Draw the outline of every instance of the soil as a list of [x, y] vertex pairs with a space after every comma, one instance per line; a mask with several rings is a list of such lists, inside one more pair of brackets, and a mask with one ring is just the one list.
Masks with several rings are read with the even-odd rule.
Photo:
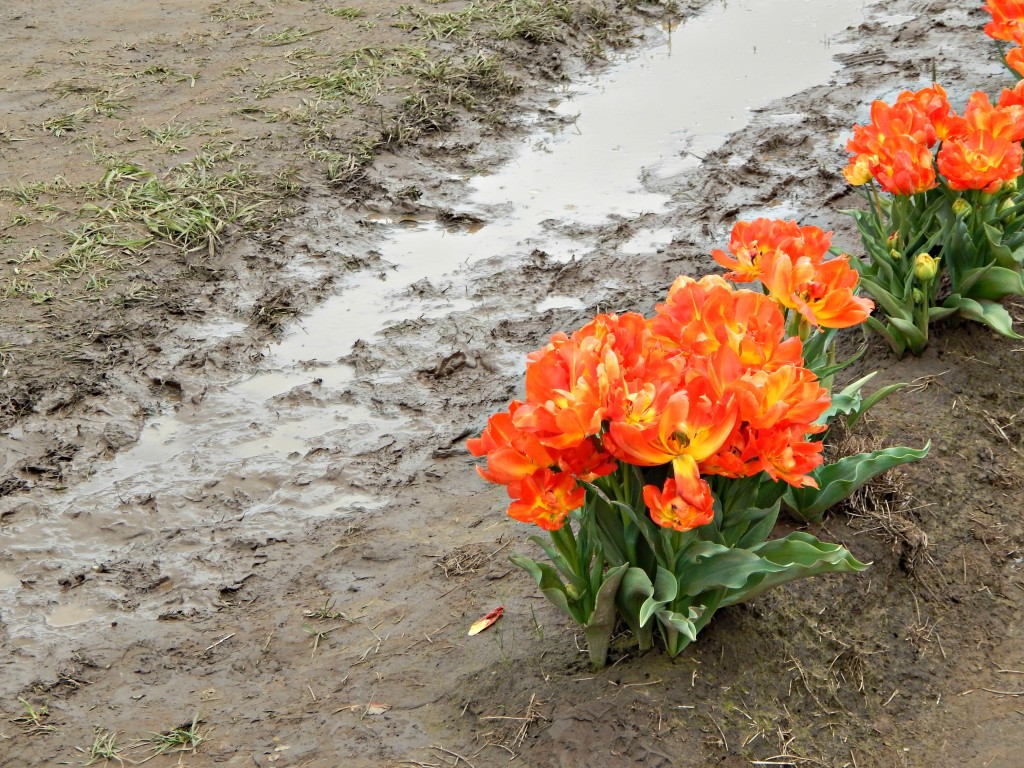
[[[947, 0], [895, 0], [866, 8], [866, 21], [841, 35], [840, 69], [830, 82], [770, 104], [694, 169], [648, 183], [672, 199], [667, 211], [573, 230], [581, 251], [568, 263], [525, 244], [449, 279], [407, 285], [398, 298], [460, 290], [470, 303], [391, 325], [334, 354], [349, 371], [341, 385], [323, 380], [314, 359], [305, 380], [250, 416], [232, 386], [252, 375], [274, 374], [274, 348], [326, 298], [358, 293], [360, 281], [384, 271], [375, 220], [434, 220], [471, 228], [486, 211], [460, 217], [463, 177], [507, 159], [524, 130], [515, 115], [545, 113], [552, 89], [613, 44], [672, 15], [662, 7], [559, 6], [528, 34], [501, 32], [526, 9], [464, 16], [469, 30], [426, 36], [424, 16], [467, 6], [365, 2], [350, 12], [316, 3], [73, 3], [40, 0], [0, 12], [12, 40], [5, 51], [3, 130], [5, 287], [0, 330], [5, 455], [0, 483], [0, 767], [86, 764], [104, 736], [125, 747], [113, 761], [196, 766], [634, 765], [1015, 766], [1024, 747], [1024, 517], [1021, 510], [1024, 376], [1020, 344], [969, 325], [942, 327], [922, 357], [897, 360], [876, 336], [848, 375], [879, 371], [876, 383], [909, 382], [845, 438], [853, 445], [933, 444], [929, 458], [886, 477], [812, 531], [874, 564], [864, 574], [801, 581], [720, 613], [693, 647], [674, 660], [658, 652], [639, 656], [619, 637], [606, 670], [589, 670], [581, 636], [505, 558], [513, 550], [530, 551], [529, 530], [504, 518], [502, 492], [479, 481], [462, 443], [518, 390], [524, 354], [607, 306], [649, 312], [677, 274], [701, 275], [734, 221], [751, 211], [792, 210], [853, 248], [855, 235], [840, 210], [858, 205], [841, 176], [843, 135], [875, 99], [938, 79], [959, 105], [975, 87], [995, 94], [1007, 79], [981, 32], [983, 11]], [[213, 442], [229, 412], [267, 441], [272, 420], [300, 425], [277, 464], [212, 442], [175, 454], [143, 478], [125, 456], [163, 422]], [[357, 48], [371, 61], [418, 56], [453, 67], [487, 51], [503, 75], [448, 78], [444, 96], [407, 65], [390, 68], [368, 97], [315, 94], [306, 87]], [[164, 179], [165, 202], [199, 197], [224, 223], [174, 232], [133, 214], [147, 178]], [[672, 243], [640, 258], [620, 248], [639, 229], [672, 230]], [[500, 604], [506, 612], [492, 630], [467, 638], [468, 624]], [[193, 750], [157, 753], [152, 735], [175, 730]], [[533, 309], [552, 293], [579, 298], [584, 308]], [[76, 250], [74, 235], [97, 225], [113, 235]], [[675, 10], [684, 20], [703, 3]]]

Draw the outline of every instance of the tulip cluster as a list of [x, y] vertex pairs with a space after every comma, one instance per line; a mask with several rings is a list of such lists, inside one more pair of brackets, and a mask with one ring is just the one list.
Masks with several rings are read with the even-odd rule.
[[[551, 531], [561, 527], [569, 513], [584, 503], [584, 489], [578, 484], [612, 473], [620, 461], [638, 467], [671, 467], [664, 482], [644, 486], [643, 497], [655, 523], [683, 532], [711, 521], [714, 500], [705, 476], [748, 477], [762, 473], [796, 487], [815, 484], [809, 473], [821, 463], [821, 443], [810, 438], [824, 429], [814, 423], [830, 404], [829, 393], [803, 364], [800, 338], [785, 338], [785, 319], [774, 299], [761, 293], [735, 288], [718, 276], [700, 279], [678, 278], [651, 320], [638, 314], [600, 315], [572, 335], [556, 334], [546, 347], [529, 355], [526, 372], [526, 400], [511, 402], [508, 411], [492, 416], [481, 437], [467, 442], [474, 456], [487, 456], [487, 467], [478, 470], [486, 480], [505, 485], [512, 500], [509, 515]], [[794, 298], [803, 307], [825, 307], [825, 297]], [[797, 287], [806, 294], [811, 290], [802, 283]]]
[[509, 516], [548, 531], [549, 539], [531, 537], [548, 555], [551, 565], [516, 554], [509, 559], [530, 573], [545, 596], [584, 628], [592, 663], [602, 666], [619, 616], [626, 622], [642, 650], [651, 649], [656, 626], [670, 655], [679, 654], [718, 610], [790, 580], [823, 573], [855, 572], [864, 568], [846, 549], [799, 531], [768, 540], [783, 504], [796, 519], [812, 521], [882, 471], [925, 456], [925, 449], [887, 448], [823, 464], [821, 440], [833, 419], [843, 416], [850, 425], [871, 405], [903, 385], [891, 384], [862, 399], [859, 391], [871, 374], [831, 397], [834, 333], [862, 322], [873, 309], [872, 301], [856, 296], [857, 276], [846, 256], [826, 260], [832, 234], [793, 222], [762, 219], [735, 224], [728, 251], [713, 252], [734, 282], [762, 282], [763, 290], [740, 289], [724, 277], [678, 278], [652, 316], [600, 314], [573, 334], [556, 333], [545, 347], [527, 356], [524, 397], [490, 418], [481, 436], [467, 441], [469, 451], [487, 462], [476, 470], [485, 480], [507, 487]]
[[994, 106], [986, 94], [977, 90], [969, 97], [962, 116], [954, 111], [941, 85], [901, 93], [892, 105], [875, 100], [868, 125], [856, 125], [846, 147], [851, 156], [843, 174], [851, 185], [863, 190], [869, 202], [868, 211], [853, 211], [868, 258], [866, 263], [856, 262], [864, 289], [881, 305], [885, 319], [867, 318], [868, 325], [879, 332], [899, 355], [907, 351], [917, 354], [927, 345], [930, 323], [954, 315], [982, 323], [1004, 335], [1015, 337], [1009, 315], [997, 301], [1007, 295], [1024, 294], [1020, 247], [1024, 242], [1021, 214], [1024, 198], [1017, 190], [1017, 178], [1022, 172], [1024, 128], [1024, 84], [1022, 80], [1014, 89], [1004, 89]]
[[[895, 195], [916, 195], [940, 186], [940, 174], [953, 191], [977, 190], [993, 193], [1020, 175], [1024, 132], [1024, 87], [1004, 91], [994, 107], [985, 93], [976, 90], [969, 99], [962, 117], [954, 112], [942, 87], [936, 83], [931, 88], [901, 93], [893, 106], [879, 100], [872, 103], [870, 123], [865, 126], [855, 125], [846, 150], [852, 154], [843, 174], [852, 185], [860, 186], [874, 179], [883, 190]], [[942, 143], [935, 157], [932, 149], [938, 143]]]

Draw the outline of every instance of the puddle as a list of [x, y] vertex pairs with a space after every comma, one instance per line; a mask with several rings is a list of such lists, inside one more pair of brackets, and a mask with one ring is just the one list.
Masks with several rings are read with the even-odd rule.
[[61, 628], [83, 623], [97, 617], [98, 612], [92, 609], [76, 604], [71, 604], [60, 606], [53, 610], [46, 618], [47, 625], [54, 628]]
[[660, 248], [668, 246], [673, 241], [674, 231], [668, 228], [660, 228], [656, 229], [642, 230], [637, 232], [619, 248], [623, 253], [636, 255], [655, 252]]
[[578, 298], [569, 296], [551, 296], [536, 305], [536, 312], [542, 312], [553, 309], [586, 309], [586, 304]]
[[[252, 537], [286, 536], [304, 518], [351, 513], [384, 503], [344, 484], [344, 462], [357, 454], [381, 449], [387, 434], [433, 427], [384, 417], [344, 396], [353, 371], [343, 360], [358, 339], [369, 339], [391, 324], [472, 308], [469, 266], [491, 259], [503, 264], [536, 248], [565, 261], [589, 251], [587, 239], [558, 231], [561, 223], [568, 230], [665, 210], [671, 197], [649, 183], [697, 167], [702, 156], [747, 124], [750, 111], [827, 79], [835, 69], [829, 38], [861, 19], [865, 0], [731, 0], [677, 26], [664, 41], [588, 80], [555, 109], [576, 119], [556, 131], [534, 133], [509, 163], [491, 175], [469, 180], [465, 211], [485, 224], [448, 227], [426, 215], [369, 216], [386, 237], [378, 248], [383, 269], [356, 275], [266, 353], [265, 372], [208, 393], [201, 404], [182, 403], [159, 414], [144, 428], [137, 444], [114, 457], [93, 479], [49, 498], [45, 515], [7, 527], [15, 571], [44, 558], [63, 570], [124, 557], [150, 562], [159, 540], [159, 572], [185, 588], [221, 581], [230, 558], [222, 545], [239, 531], [219, 522], [245, 520]], [[652, 228], [640, 231], [623, 246], [627, 253], [645, 254], [671, 242], [672, 231]], [[4, 615], [13, 638], [42, 617], [42, 589], [33, 607], [23, 603]], [[335, 247], [345, 220], [324, 214], [310, 236], [321, 250]], [[71, 626], [98, 615], [87, 608], [70, 604], [45, 615], [49, 626]], [[579, 298], [553, 295], [535, 307], [510, 307], [509, 314], [585, 307]], [[238, 331], [238, 325], [197, 330], [212, 336]], [[91, 582], [95, 594], [117, 595], [116, 587]], [[14, 587], [13, 576], [0, 571], [0, 589]]]
[[[396, 290], [421, 280], [436, 279], [471, 263], [535, 247], [564, 260], [588, 250], [588, 243], [552, 234], [544, 223], [567, 218], [576, 224], [599, 225], [616, 216], [632, 217], [665, 210], [670, 195], [648, 191], [648, 179], [668, 177], [699, 165], [701, 155], [720, 146], [728, 134], [747, 125], [750, 111], [826, 80], [837, 69], [830, 38], [861, 19], [866, 0], [747, 0], [722, 4], [678, 26], [663, 43], [612, 68], [600, 77], [588, 80], [554, 110], [560, 115], [577, 117], [570, 126], [527, 139], [519, 154], [493, 174], [472, 178], [465, 209], [490, 223], [475, 232], [446, 229], [435, 222], [417, 221], [413, 229], [394, 229], [381, 248], [382, 258], [395, 266], [381, 278], [366, 278], [311, 313], [272, 353], [274, 363], [285, 368], [309, 360], [330, 360], [391, 323], [444, 309], [447, 300], [451, 311], [465, 306], [453, 296], [418, 300], [410, 311], [409, 301], [396, 301]], [[637, 239], [626, 253], [645, 253], [671, 242], [671, 231], [655, 231], [646, 239]]]

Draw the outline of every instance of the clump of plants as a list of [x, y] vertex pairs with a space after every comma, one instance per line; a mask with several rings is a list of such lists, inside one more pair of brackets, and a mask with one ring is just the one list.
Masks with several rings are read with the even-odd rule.
[[572, 334], [557, 333], [547, 346], [527, 356], [524, 398], [491, 417], [483, 434], [467, 443], [472, 454], [486, 457], [483, 479], [506, 486], [511, 500], [508, 515], [546, 530], [550, 538], [533, 537], [551, 562], [514, 555], [512, 561], [530, 573], [545, 596], [585, 628], [592, 664], [602, 666], [619, 616], [629, 626], [641, 650], [652, 648], [656, 631], [670, 655], [681, 653], [720, 608], [739, 603], [787, 581], [817, 574], [861, 571], [865, 566], [845, 548], [801, 531], [770, 539], [783, 504], [805, 518], [814, 518], [882, 470], [924, 455], [924, 450], [890, 449], [824, 465], [821, 439], [834, 418], [856, 417], [886, 392], [864, 400], [859, 391], [865, 379], [833, 395], [835, 330], [863, 323], [874, 305], [856, 294], [857, 276], [846, 256], [827, 260], [831, 234], [790, 222], [763, 220], [738, 223], [730, 243], [731, 257], [720, 251], [714, 255], [736, 281], [760, 281], [764, 290], [741, 289], [722, 277], [678, 278], [653, 316], [601, 314]]
[[[961, 114], [956, 113], [941, 85], [901, 93], [893, 104], [875, 100], [868, 125], [856, 125], [846, 147], [851, 156], [843, 174], [850, 183], [864, 193], [868, 209], [852, 211], [868, 260], [857, 263], [864, 289], [879, 303], [879, 316], [867, 318], [867, 324], [884, 337], [896, 354], [919, 354], [928, 344], [930, 323], [949, 318], [976, 321], [1007, 337], [1022, 338], [1012, 329], [1012, 319], [1000, 300], [1024, 294], [1024, 192], [1017, 183], [1022, 171], [1024, 128], [1024, 87], [1019, 82], [1013, 89], [1004, 89], [995, 105], [983, 91], [973, 91]], [[985, 8], [993, 17], [984, 30], [994, 38], [1015, 44], [1003, 57], [1019, 79], [1024, 69], [1024, 4], [1008, 0], [987, 0]]]

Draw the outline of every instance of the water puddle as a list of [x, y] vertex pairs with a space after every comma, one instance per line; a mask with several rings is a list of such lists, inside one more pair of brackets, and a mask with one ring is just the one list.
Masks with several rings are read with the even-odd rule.
[[551, 295], [543, 301], [537, 304], [535, 308], [537, 312], [543, 312], [554, 309], [585, 309], [586, 305], [583, 301], [575, 297], [567, 296]]
[[[264, 373], [208, 393], [202, 404], [182, 403], [157, 415], [144, 429], [137, 444], [119, 454], [92, 479], [50, 500], [46, 515], [5, 528], [15, 570], [44, 556], [69, 568], [132, 555], [152, 563], [175, 584], [204, 584], [220, 577], [223, 555], [218, 521], [246, 519], [256, 536], [286, 536], [299, 516], [342, 515], [380, 502], [343, 482], [345, 458], [386, 447], [387, 435], [414, 427], [354, 403], [344, 390], [354, 374], [344, 359], [358, 340], [371, 338], [390, 324], [470, 309], [468, 267], [493, 259], [497, 267], [536, 248], [563, 260], [582, 256], [591, 246], [578, 233], [616, 217], [627, 220], [666, 209], [671, 197], [650, 183], [696, 167], [702, 156], [747, 124], [750, 111], [827, 79], [836, 67], [829, 38], [860, 20], [866, 0], [731, 0], [677, 26], [666, 39], [581, 85], [554, 109], [567, 118], [560, 129], [533, 134], [511, 161], [493, 174], [469, 180], [465, 210], [478, 225], [452, 227], [418, 214], [372, 215], [364, 220], [384, 237], [378, 249], [385, 269], [356, 274], [267, 353]], [[641, 229], [623, 246], [626, 253], [649, 253], [671, 242], [671, 230]], [[96, 616], [90, 609], [71, 604], [46, 615], [49, 626], [68, 626]], [[552, 295], [535, 307], [509, 307], [509, 313], [585, 308], [578, 297]], [[4, 615], [13, 636], [43, 612], [23, 606]], [[311, 236], [323, 250], [338, 246], [339, 228], [310, 226]], [[14, 576], [0, 571], [0, 589], [16, 586]], [[199, 329], [212, 337], [241, 328]]]
[[69, 604], [55, 608], [46, 618], [46, 624], [53, 628], [61, 628], [84, 623], [98, 616], [98, 612], [90, 608], [75, 604]]
[[20, 580], [14, 573], [1, 569], [0, 570], [0, 590], [13, 588], [20, 586]]

